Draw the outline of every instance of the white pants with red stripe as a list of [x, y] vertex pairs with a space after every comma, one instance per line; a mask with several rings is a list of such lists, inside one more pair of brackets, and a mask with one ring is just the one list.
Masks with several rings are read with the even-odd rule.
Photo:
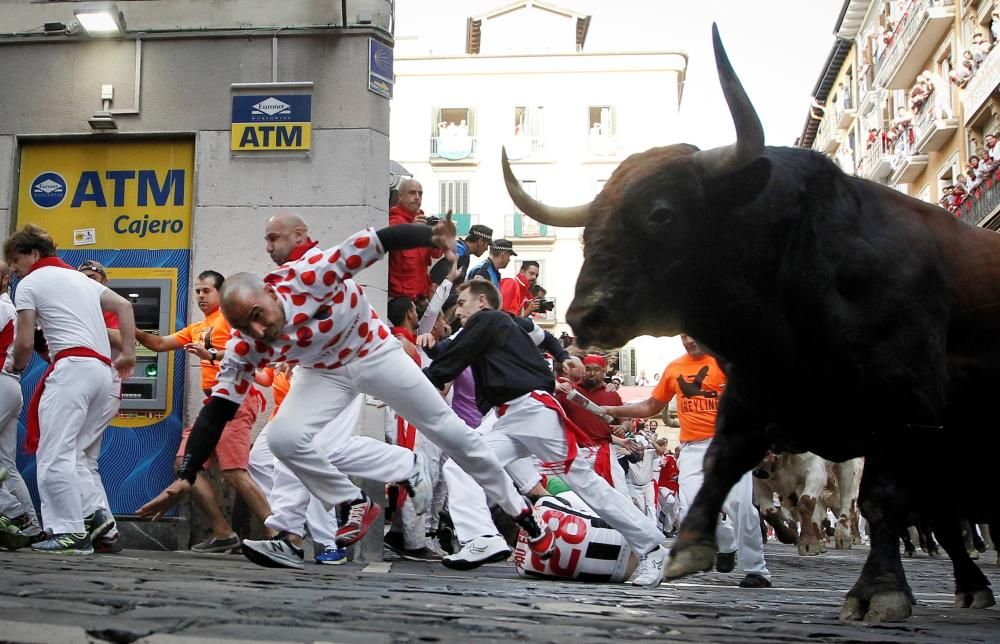
[[[404, 352], [398, 341], [391, 338], [375, 351], [340, 368], [333, 370], [298, 367], [290, 390], [272, 423], [268, 443], [276, 457], [329, 509], [340, 503], [358, 498], [358, 490], [345, 475], [354, 475], [378, 481], [403, 481], [413, 471], [414, 454], [408, 450], [370, 438], [354, 435], [354, 426], [341, 420], [342, 413], [360, 392], [370, 394], [385, 402], [411, 422], [475, 479], [504, 511], [516, 516], [527, 506], [482, 438], [457, 417], [422, 372]], [[328, 453], [314, 441], [319, 432], [327, 432], [334, 449]]]
[[[315, 542], [327, 547], [335, 547], [335, 538], [338, 525], [335, 508], [328, 511], [319, 499], [309, 493], [301, 481], [283, 464], [275, 458], [267, 442], [272, 425], [268, 422], [257, 437], [250, 452], [248, 471], [251, 477], [267, 497], [272, 514], [265, 520], [265, 525], [272, 529], [302, 535], [305, 527]], [[358, 396], [341, 414], [342, 422], [357, 427], [363, 403], [363, 396]], [[331, 451], [335, 448], [330, 442], [330, 437], [322, 431], [315, 439]]]
[[0, 487], [0, 513], [10, 518], [18, 517], [24, 514], [28, 516], [32, 526], [39, 526], [30, 494], [27, 487], [16, 466], [18, 420], [22, 405], [22, 394], [19, 380], [15, 377], [0, 373], [0, 467], [6, 467], [8, 471], [8, 478]]
[[[459, 542], [464, 543], [480, 536], [489, 536], [499, 534], [494, 524], [485, 493], [475, 480], [450, 460], [443, 467], [443, 475], [448, 491], [448, 508]], [[534, 458], [522, 458], [507, 464], [504, 467], [521, 494], [527, 494], [541, 479]], [[485, 437], [495, 427], [497, 419], [495, 412], [490, 411], [475, 430]]]
[[[485, 436], [486, 443], [493, 449], [501, 463], [506, 464], [534, 455], [545, 463], [565, 462], [569, 446], [564, 428], [557, 413], [529, 394], [508, 402], [505, 411], [491, 432]], [[558, 473], [578, 496], [599, 516], [622, 535], [636, 553], [642, 555], [651, 551], [661, 544], [663, 536], [652, 519], [644, 515], [627, 496], [621, 494], [596, 474], [591, 464], [585, 459], [576, 458], [570, 465], [568, 471]], [[544, 396], [551, 396], [544, 392], [536, 392]]]
[[[753, 504], [753, 487], [751, 472], [747, 472], [731, 489], [721, 509], [727, 518], [718, 520], [716, 538], [719, 552], [737, 552], [738, 567], [744, 572], [758, 574], [770, 580], [770, 575], [764, 559], [759, 513]], [[704, 481], [703, 464], [711, 439], [684, 443], [677, 461], [679, 472], [679, 522], [682, 522]]]
[[37, 479], [44, 527], [55, 534], [84, 532], [84, 516], [95, 511], [103, 502], [101, 482], [91, 472], [87, 454], [99, 449], [104, 427], [101, 422], [105, 415], [112, 386], [112, 369], [97, 359], [70, 357], [59, 360], [46, 381], [46, 387], [39, 404], [40, 439], [37, 454]]

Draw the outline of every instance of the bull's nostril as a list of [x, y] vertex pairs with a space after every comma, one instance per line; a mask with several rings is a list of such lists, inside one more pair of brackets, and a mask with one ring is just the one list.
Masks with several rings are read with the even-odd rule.
[[571, 307], [567, 314], [567, 321], [572, 327], [577, 336], [591, 337], [599, 333], [612, 319], [611, 311], [604, 307], [600, 306], [594, 306], [590, 307]]

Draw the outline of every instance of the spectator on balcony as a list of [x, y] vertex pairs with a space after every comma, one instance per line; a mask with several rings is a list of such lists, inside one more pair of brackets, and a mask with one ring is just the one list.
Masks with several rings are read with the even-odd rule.
[[921, 109], [928, 99], [933, 89], [921, 73], [913, 87], [911, 88], [909, 96], [909, 107], [912, 112], [917, 112]]
[[991, 20], [990, 31], [992, 35], [994, 41], [1000, 41], [1000, 12], [994, 10], [991, 15]]
[[970, 48], [973, 57], [974, 65], [977, 70], [981, 66], [992, 47], [991, 42], [980, 31], [972, 35], [972, 44]]
[[973, 70], [972, 61], [968, 60], [964, 60], [958, 67], [949, 73], [949, 77], [952, 83], [953, 83], [961, 89], [965, 88], [972, 76]]
[[529, 290], [538, 278], [539, 272], [539, 265], [537, 261], [527, 260], [521, 264], [518, 274], [513, 278], [503, 278], [500, 283], [501, 309], [517, 316], [526, 316], [533, 312], [532, 307], [533, 301], [529, 296]]
[[853, 108], [852, 101], [850, 77], [848, 77], [848, 83], [838, 83], [838, 98], [840, 107], [845, 110], [849, 110]]
[[976, 155], [972, 155], [966, 165], [966, 175], [968, 178], [967, 185], [967, 189], [970, 193], [975, 190], [982, 182], [982, 172], [979, 168], [979, 159]]
[[987, 134], [985, 138], [985, 142], [989, 157], [995, 164], [1000, 160], [1000, 141], [995, 134]]
[[489, 281], [499, 290], [500, 284], [500, 270], [506, 268], [510, 261], [511, 256], [516, 256], [510, 241], [506, 239], [498, 239], [491, 242], [489, 257], [468, 272], [467, 281], [477, 278]]
[[[426, 248], [414, 248], [406, 250], [389, 252], [388, 274], [389, 278], [389, 297], [405, 296], [415, 300], [429, 298], [431, 286], [428, 270], [433, 260], [442, 256], [441, 250]], [[402, 224], [427, 224], [427, 219], [421, 208], [423, 191], [421, 183], [413, 179], [405, 179], [399, 186], [400, 202], [389, 210], [389, 226]]]
[[870, 128], [868, 134], [866, 145], [866, 149], [871, 148], [872, 145], [875, 144], [879, 137], [878, 130], [877, 128]]
[[966, 179], [965, 175], [959, 175], [956, 179], [956, 183], [954, 187], [953, 195], [954, 199], [954, 207], [956, 215], [967, 197]]
[[455, 284], [461, 283], [465, 278], [469, 268], [472, 256], [480, 257], [491, 246], [493, 230], [489, 226], [478, 224], [471, 226], [465, 238], [457, 240], [456, 248], [458, 275]]
[[922, 75], [931, 95], [933, 96], [935, 113], [933, 117], [950, 119], [954, 118], [954, 112], [951, 103], [951, 93], [943, 79], [932, 70], [929, 69], [924, 71]]

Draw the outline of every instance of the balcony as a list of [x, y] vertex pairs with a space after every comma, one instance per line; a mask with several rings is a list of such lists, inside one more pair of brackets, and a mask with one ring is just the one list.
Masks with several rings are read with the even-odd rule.
[[990, 51], [980, 67], [960, 93], [964, 116], [968, 125], [971, 120], [976, 117], [977, 113], [990, 96], [994, 93], [1000, 83], [1000, 46]]
[[511, 239], [517, 239], [519, 244], [552, 244], [555, 240], [554, 231], [547, 225], [541, 224], [521, 213], [505, 214], [504, 229], [504, 237]]
[[836, 127], [836, 120], [833, 114], [828, 112], [819, 125], [813, 145], [813, 149], [821, 153], [832, 155], [836, 150], [839, 145], [839, 131]]
[[918, 154], [914, 143], [915, 133], [912, 127], [896, 139], [890, 164], [892, 169], [890, 183], [895, 185], [909, 183], [915, 180], [926, 168], [928, 164], [928, 157], [924, 154]]
[[522, 134], [517, 134], [510, 137], [506, 143], [506, 148], [508, 159], [513, 161], [526, 159], [538, 154], [544, 152], [544, 139], [541, 137]]
[[892, 153], [882, 130], [879, 130], [874, 140], [868, 145], [862, 158], [859, 175], [866, 179], [877, 181], [883, 181], [892, 171], [891, 161]]
[[[958, 128], [958, 118], [941, 118], [950, 112], [951, 93], [949, 85], [944, 90], [944, 99], [947, 103], [941, 102], [942, 96], [938, 94], [938, 90], [932, 91], [915, 115], [913, 126], [915, 133], [915, 147], [918, 154], [925, 154], [929, 152], [939, 150], [952, 136]], [[939, 115], [939, 111], [945, 113]]]
[[858, 113], [864, 115], [870, 112], [874, 107], [878, 106], [880, 99], [884, 100], [879, 89], [875, 86], [875, 66], [871, 64], [867, 64], [863, 69], [858, 79]]
[[476, 159], [476, 148], [477, 140], [475, 136], [459, 134], [446, 134], [448, 135], [430, 137], [430, 158], [432, 163], [438, 162], [449, 163], [479, 163]]
[[876, 84], [889, 89], [908, 89], [915, 77], [919, 74], [947, 31], [954, 25], [956, 13], [953, 0], [912, 0], [895, 29], [892, 44], [884, 50], [876, 62]]
[[975, 189], [960, 207], [959, 217], [963, 220], [977, 226], [985, 225], [993, 219], [1000, 208], [1000, 178], [995, 175], [984, 181], [982, 185]]
[[588, 134], [587, 143], [587, 150], [590, 155], [598, 157], [613, 157], [622, 155], [622, 147], [619, 138], [613, 134], [606, 134], [592, 131]]
[[857, 115], [857, 111], [854, 107], [853, 101], [853, 97], [847, 96], [845, 100], [842, 96], [837, 98], [839, 99], [835, 104], [836, 127], [841, 130], [849, 129], [854, 122]]

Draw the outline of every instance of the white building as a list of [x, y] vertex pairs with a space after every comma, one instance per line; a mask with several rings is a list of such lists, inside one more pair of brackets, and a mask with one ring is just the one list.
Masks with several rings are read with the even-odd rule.
[[[493, 227], [495, 238], [510, 238], [518, 255], [503, 274], [513, 277], [521, 260], [540, 261], [540, 282], [557, 305], [548, 325], [555, 335], [571, 330], [564, 322], [582, 260], [580, 229], [553, 229], [519, 214], [506, 192], [500, 167], [500, 148], [505, 145], [513, 168], [529, 193], [551, 205], [571, 205], [589, 201], [627, 154], [678, 141], [676, 127], [688, 56], [677, 51], [646, 51], [623, 30], [613, 51], [590, 51], [587, 42], [588, 31], [601, 27], [601, 13], [616, 11], [612, 2], [573, 2], [587, 14], [534, 0], [504, 4], [479, 0], [424, 2], [403, 0], [397, 3], [395, 62], [396, 86], [390, 114], [390, 156], [408, 169], [424, 185], [424, 211], [430, 214], [457, 213], [460, 234], [475, 222]], [[649, 377], [666, 363], [660, 361], [646, 368]]]

